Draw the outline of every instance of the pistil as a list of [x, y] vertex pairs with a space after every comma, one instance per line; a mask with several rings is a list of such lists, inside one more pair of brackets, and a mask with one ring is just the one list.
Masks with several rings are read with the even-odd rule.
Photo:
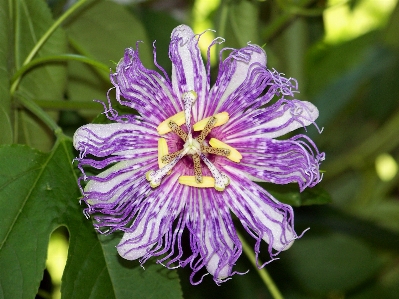
[[218, 170], [205, 155], [201, 153], [200, 158], [201, 156], [201, 158], [207, 166], [215, 180], [215, 184], [214, 186], [217, 191], [222, 191], [226, 188], [225, 187], [229, 185], [230, 181], [228, 177], [220, 172]]
[[190, 91], [188, 92], [187, 92], [182, 95], [182, 99], [184, 104], [184, 108], [185, 118], [188, 134], [191, 134], [191, 116], [192, 106], [195, 102], [197, 98], [197, 93], [194, 91]]
[[160, 169], [156, 171], [151, 170], [146, 173], [146, 179], [149, 181], [152, 188], [155, 188], [159, 186], [163, 177], [170, 171], [171, 171], [174, 166], [178, 163], [183, 156], [185, 156], [188, 151], [189, 150], [185, 149], [179, 154], [169, 163]]

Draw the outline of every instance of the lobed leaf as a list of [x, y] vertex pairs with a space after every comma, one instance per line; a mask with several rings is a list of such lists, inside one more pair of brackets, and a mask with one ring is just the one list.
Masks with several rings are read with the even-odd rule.
[[137, 294], [137, 298], [182, 298], [177, 272], [165, 269], [162, 265], [149, 264], [145, 271], [140, 267], [138, 262], [127, 262], [118, 257], [115, 245], [119, 238], [115, 236], [104, 237], [95, 233], [91, 221], [85, 219], [77, 199], [80, 194], [76, 182], [75, 168], [71, 162], [73, 158], [72, 145], [68, 138], [61, 137], [51, 152], [46, 154], [22, 145], [0, 146], [0, 201], [0, 271], [0, 298], [33, 298], [37, 292], [45, 265], [49, 236], [54, 229], [60, 226], [66, 226], [70, 235], [70, 242], [67, 264], [64, 273], [61, 292], [65, 298], [132, 298], [132, 294]]

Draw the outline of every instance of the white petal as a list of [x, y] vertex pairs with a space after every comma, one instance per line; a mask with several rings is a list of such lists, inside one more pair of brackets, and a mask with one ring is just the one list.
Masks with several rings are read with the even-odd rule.
[[[313, 123], [319, 116], [319, 112], [316, 106], [309, 102], [305, 101], [301, 101], [296, 103], [295, 108], [296, 109], [292, 108], [286, 111], [280, 116], [262, 125], [262, 128], [272, 129], [276, 128], [275, 131], [265, 135], [265, 137], [269, 138], [273, 138], [285, 135], [286, 134], [299, 128], [307, 126]], [[297, 119], [291, 122], [290, 122], [293, 118]], [[282, 129], [276, 129], [280, 127]]]
[[199, 262], [193, 270], [196, 272], [205, 266], [216, 282], [220, 282], [233, 274], [231, 270], [241, 253], [241, 244], [234, 227], [228, 207], [225, 204], [223, 194], [213, 189], [192, 189], [192, 197], [189, 203], [190, 217], [189, 229], [192, 234], [191, 239], [191, 247], [199, 251], [192, 253], [196, 256], [198, 253], [200, 256]]
[[[245, 101], [245, 97], [242, 95], [236, 96], [235, 93], [240, 93], [239, 88], [244, 81], [248, 80], [249, 76], [253, 70], [260, 67], [266, 70], [266, 61], [267, 63], [266, 53], [259, 46], [250, 45], [244, 48], [236, 50], [229, 55], [219, 66], [219, 72], [216, 83], [211, 89], [209, 98], [215, 101], [215, 104], [207, 108], [206, 116], [214, 114], [216, 112], [226, 111], [225, 102], [240, 101], [241, 100]], [[250, 85], [246, 87], [245, 92], [251, 92], [255, 89], [258, 89], [254, 86], [259, 83], [254, 80], [246, 82]], [[259, 92], [260, 92], [265, 88], [263, 87]], [[237, 105], [241, 103], [236, 102]]]
[[167, 232], [172, 230], [172, 224], [182, 209], [185, 203], [184, 197], [182, 195], [182, 186], [177, 183], [178, 175], [171, 176], [170, 180], [164, 181], [161, 186], [154, 190], [143, 203], [132, 225], [133, 232], [126, 232], [117, 247], [118, 252], [124, 259], [133, 260], [143, 257], [152, 255], [151, 250], [155, 244], [162, 242], [162, 238]]
[[73, 143], [75, 148], [86, 154], [91, 154], [100, 157], [111, 155], [123, 155], [128, 156], [132, 159], [137, 157], [141, 157], [150, 155], [153, 156], [157, 154], [157, 143], [158, 135], [155, 128], [143, 124], [119, 123], [113, 123], [109, 124], [90, 124], [80, 127], [75, 133], [73, 137]]
[[143, 186], [143, 183], [147, 183], [145, 179], [145, 172], [157, 166], [157, 163], [148, 163], [148, 161], [143, 159], [140, 161], [136, 159], [135, 161], [130, 160], [119, 162], [98, 175], [94, 177], [90, 177], [90, 180], [85, 187], [84, 190], [86, 197], [85, 201], [90, 205], [114, 203], [116, 202], [121, 203], [132, 199], [131, 197], [132, 193], [127, 191], [132, 190], [137, 194], [147, 193], [148, 185]]
[[255, 110], [251, 113], [246, 115], [240, 119], [233, 120], [229, 124], [225, 126], [224, 131], [227, 136], [226, 141], [231, 142], [241, 142], [240, 138], [259, 138], [260, 136], [263, 138], [275, 138], [286, 134], [301, 127], [305, 127], [313, 123], [319, 117], [319, 111], [311, 102], [292, 100], [287, 103], [280, 105], [278, 109], [272, 111], [268, 108]]
[[[293, 212], [290, 206], [280, 203], [260, 187], [251, 182], [236, 170], [229, 167], [226, 167], [230, 174], [231, 184], [225, 191], [228, 195], [227, 203], [235, 215], [239, 218], [243, 225], [259, 238], [261, 238], [277, 251], [285, 250], [289, 248], [297, 237], [292, 225], [292, 218]], [[271, 247], [268, 252], [272, 255]]]
[[194, 122], [199, 121], [202, 116], [207, 99], [207, 94], [209, 90], [207, 76], [205, 68], [198, 45], [198, 41], [194, 33], [191, 28], [185, 25], [180, 25], [174, 29], [171, 35], [171, 41], [169, 49], [169, 55], [172, 62], [172, 84], [175, 94], [181, 99], [184, 92], [194, 91], [197, 93], [198, 97], [193, 107], [193, 118]]

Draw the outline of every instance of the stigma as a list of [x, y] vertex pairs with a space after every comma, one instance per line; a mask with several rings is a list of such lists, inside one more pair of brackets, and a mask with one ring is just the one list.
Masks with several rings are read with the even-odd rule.
[[[192, 125], [191, 118], [192, 106], [197, 99], [197, 93], [194, 91], [183, 93], [182, 98], [184, 110], [168, 118], [160, 123], [157, 130], [160, 135], [171, 134], [175, 134], [183, 140], [183, 145], [180, 150], [170, 153], [168, 147], [166, 138], [160, 137], [158, 141], [158, 170], [151, 170], [146, 173], [146, 178], [149, 182], [151, 187], [155, 188], [159, 186], [166, 175], [170, 174], [172, 170], [184, 156], [191, 156], [194, 176], [180, 175], [178, 182], [181, 184], [198, 188], [214, 188], [218, 191], [224, 191], [229, 184], [230, 180], [227, 175], [219, 171], [209, 158], [209, 155], [215, 155], [222, 156], [235, 162], [239, 163], [243, 156], [236, 149], [217, 139], [208, 137], [214, 127], [222, 126], [228, 122], [229, 118], [229, 114], [225, 112], [218, 113], [205, 118]], [[212, 176], [203, 176], [203, 167], [207, 167]], [[184, 124], [187, 130], [181, 129]], [[197, 132], [194, 136], [193, 138], [193, 132]]]

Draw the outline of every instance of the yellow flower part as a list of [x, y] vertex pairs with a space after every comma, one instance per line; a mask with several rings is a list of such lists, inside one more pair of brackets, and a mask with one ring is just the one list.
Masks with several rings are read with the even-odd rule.
[[211, 138], [209, 142], [210, 145], [215, 148], [221, 148], [228, 149], [230, 150], [230, 154], [226, 157], [229, 159], [235, 162], [239, 163], [242, 158], [242, 155], [234, 148], [230, 146], [215, 138]]
[[202, 183], [198, 183], [195, 176], [180, 176], [178, 180], [179, 183], [185, 185], [202, 188], [213, 188], [215, 185], [215, 180], [213, 177], [205, 176], [202, 177]]
[[160, 123], [158, 127], [157, 128], [158, 133], [161, 135], [171, 132], [171, 128], [168, 125], [171, 120], [179, 126], [185, 123], [185, 115], [184, 111], [182, 111], [178, 113]]
[[159, 138], [158, 141], [158, 162], [159, 168], [161, 168], [167, 164], [162, 162], [162, 157], [169, 154], [168, 149], [167, 143], [165, 138]]
[[[213, 127], [217, 127], [222, 125], [226, 123], [229, 119], [229, 114], [226, 112], [222, 112], [215, 115], [214, 116], [217, 120]], [[194, 123], [193, 130], [196, 131], [200, 131], [204, 129], [209, 120], [212, 116], [205, 118], [195, 124]]]

